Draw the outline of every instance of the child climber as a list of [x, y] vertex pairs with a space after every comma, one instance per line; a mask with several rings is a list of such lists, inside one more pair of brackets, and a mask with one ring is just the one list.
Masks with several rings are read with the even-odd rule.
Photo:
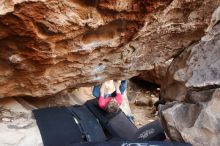
[[119, 80], [115, 81], [114, 82], [115, 89], [116, 93], [116, 96], [114, 97], [108, 97], [106, 98], [104, 97], [105, 93], [105, 84], [102, 84], [100, 90], [100, 96], [98, 100], [98, 104], [100, 108], [107, 111], [108, 112], [109, 112], [113, 113], [118, 112], [119, 108], [122, 103], [122, 98], [123, 100], [122, 95], [120, 89], [121, 81]]

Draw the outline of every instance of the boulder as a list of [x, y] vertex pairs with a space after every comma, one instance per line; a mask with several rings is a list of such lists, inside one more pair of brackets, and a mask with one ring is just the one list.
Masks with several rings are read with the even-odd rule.
[[211, 89], [216, 88], [220, 85], [220, 48], [219, 50], [220, 42], [220, 25], [218, 22], [208, 33], [207, 35], [203, 37], [201, 41], [197, 44], [192, 45], [188, 48], [173, 61], [169, 68], [161, 88], [161, 96], [166, 100], [173, 100], [184, 101], [188, 100], [191, 96], [189, 96], [195, 92], [193, 91], [203, 91], [207, 89]]
[[161, 120], [168, 136], [171, 140], [178, 141], [183, 141], [191, 143], [194, 146], [219, 146], [220, 144], [220, 129], [219, 125], [220, 113], [219, 115], [220, 110], [219, 106], [220, 102], [219, 98], [220, 96], [220, 88], [217, 88], [210, 97], [212, 99], [205, 102], [199, 104], [197, 103], [183, 103], [179, 102], [177, 103], [175, 102], [171, 104], [167, 104], [164, 106], [160, 107], [160, 114]]
[[153, 102], [152, 99], [145, 97], [138, 97], [140, 98], [136, 98], [134, 102], [134, 105], [139, 106], [153, 106]]
[[146, 81], [156, 84], [160, 86], [162, 86], [164, 78], [165, 78], [167, 70], [173, 59], [172, 57], [170, 60], [169, 60], [164, 63], [158, 64], [160, 65], [154, 66], [154, 68], [152, 69], [147, 71], [143, 71], [143, 72], [139, 74], [137, 78], [139, 78]]
[[201, 38], [210, 21], [212, 12], [220, 4], [220, 0], [158, 0], [154, 1], [146, 0], [141, 1], [125, 0], [68, 0], [64, 1], [48, 0], [2, 0], [0, 3], [0, 98], [6, 97], [17, 96], [42, 97], [52, 95], [66, 89], [97, 84], [109, 79], [114, 79], [129, 78], [137, 75], [145, 71], [152, 70], [156, 66], [162, 64], [180, 53], [183, 49]]
[[31, 111], [27, 109], [14, 99], [12, 98], [9, 98], [5, 99], [1, 99], [0, 102], [0, 145], [3, 146], [34, 146], [43, 146], [43, 145], [39, 129], [38, 128], [35, 120], [32, 115]]
[[220, 110], [219, 106], [220, 102], [220, 72], [219, 68], [220, 68], [220, 25], [219, 21], [220, 19], [220, 6], [213, 14], [212, 20], [207, 33], [198, 44], [193, 44], [185, 50], [171, 63], [163, 83], [161, 90], [161, 98], [168, 102], [164, 106], [160, 106], [160, 114], [161, 120], [166, 130], [168, 136], [171, 140], [188, 142], [196, 146], [220, 146], [220, 129], [219, 124], [220, 114]]

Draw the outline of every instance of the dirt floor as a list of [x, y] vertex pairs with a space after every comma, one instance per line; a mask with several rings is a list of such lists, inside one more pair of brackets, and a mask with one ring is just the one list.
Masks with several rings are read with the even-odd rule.
[[128, 96], [130, 104], [130, 107], [132, 111], [134, 117], [135, 125], [138, 127], [140, 127], [144, 125], [153, 121], [158, 118], [154, 107], [153, 104], [157, 101], [159, 96], [159, 92], [160, 88], [158, 86], [136, 79], [130, 79], [128, 83]]

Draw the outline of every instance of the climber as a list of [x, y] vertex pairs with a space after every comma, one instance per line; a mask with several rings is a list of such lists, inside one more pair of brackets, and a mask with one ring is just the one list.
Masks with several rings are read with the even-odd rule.
[[121, 81], [119, 80], [115, 81], [114, 82], [114, 83], [116, 95], [114, 96], [111, 95], [111, 96], [105, 98], [105, 91], [106, 85], [107, 84], [103, 83], [100, 88], [100, 95], [98, 99], [98, 104], [100, 108], [107, 111], [107, 112], [114, 113], [118, 112], [119, 108], [122, 103], [122, 98], [123, 100], [122, 95], [120, 89]]

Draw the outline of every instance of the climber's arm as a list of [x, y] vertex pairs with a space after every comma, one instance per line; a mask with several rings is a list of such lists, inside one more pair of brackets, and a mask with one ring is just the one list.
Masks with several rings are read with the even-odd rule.
[[121, 81], [122, 80], [118, 80], [114, 82], [115, 86], [116, 93], [116, 97], [115, 98], [117, 102], [119, 105], [119, 107], [122, 103], [123, 98], [122, 97], [120, 89]]

